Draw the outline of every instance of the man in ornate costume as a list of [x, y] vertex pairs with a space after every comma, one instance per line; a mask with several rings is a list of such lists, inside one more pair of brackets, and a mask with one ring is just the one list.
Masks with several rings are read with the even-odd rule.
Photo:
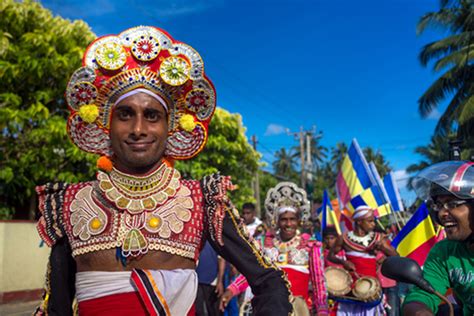
[[[374, 232], [375, 224], [374, 210], [366, 206], [359, 206], [354, 212], [352, 218], [354, 222], [355, 226], [354, 230], [346, 233], [339, 237], [335, 246], [330, 249], [328, 259], [334, 263], [341, 264], [344, 268], [352, 273], [354, 280], [365, 276], [377, 278], [377, 270], [376, 251], [381, 251], [387, 256], [394, 256], [398, 255], [396, 251], [390, 244], [386, 237], [382, 233]], [[340, 303], [338, 309], [338, 315], [380, 315], [384, 314], [384, 309], [382, 303], [374, 307], [361, 306], [356, 304]], [[345, 251], [346, 260], [340, 258], [335, 255], [341, 250]]]
[[188, 159], [198, 154], [206, 144], [208, 127], [216, 105], [215, 89], [205, 74], [201, 57], [193, 48], [172, 38], [169, 34], [158, 28], [139, 26], [115, 35], [98, 38], [86, 49], [82, 67], [73, 74], [67, 86], [66, 97], [69, 108], [68, 132], [73, 142], [83, 151], [99, 154], [97, 180], [78, 184], [50, 183], [37, 188], [42, 216], [37, 225], [42, 238], [52, 249], [48, 269], [45, 298], [37, 314], [71, 315], [75, 296], [80, 315], [165, 315], [182, 316], [191, 313], [197, 287], [196, 261], [206, 238], [221, 256], [232, 263], [247, 277], [255, 295], [253, 305], [260, 315], [288, 315], [291, 311], [290, 294], [282, 272], [263, 257], [245, 233], [245, 229], [226, 194], [232, 187], [229, 177], [213, 175], [198, 181], [181, 179], [180, 173], [168, 163], [174, 159]]
[[[303, 234], [298, 230], [300, 222], [309, 221], [310, 213], [310, 204], [306, 197], [306, 192], [290, 182], [283, 182], [268, 191], [265, 203], [267, 218], [271, 220], [272, 228], [276, 229], [276, 235], [268, 234], [260, 239], [264, 252], [270, 259], [286, 272], [291, 286], [291, 291], [295, 299], [295, 315], [309, 315], [309, 311], [313, 305], [318, 315], [326, 315], [328, 311], [326, 290], [323, 271], [322, 247], [321, 243], [314, 240], [307, 234]], [[248, 286], [247, 280], [243, 276], [236, 279], [227, 289], [222, 298], [223, 306], [232, 297], [244, 291]], [[309, 286], [311, 281], [313, 291], [313, 295], [310, 299]]]

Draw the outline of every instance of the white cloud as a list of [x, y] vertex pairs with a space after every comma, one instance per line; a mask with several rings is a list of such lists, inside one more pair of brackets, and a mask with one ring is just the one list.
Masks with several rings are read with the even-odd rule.
[[272, 123], [268, 125], [264, 135], [267, 136], [278, 135], [282, 134], [286, 132], [286, 128], [284, 126]]
[[432, 110], [426, 118], [430, 120], [439, 120], [440, 116], [441, 118], [441, 114], [436, 108]]
[[403, 170], [397, 170], [393, 171], [394, 178], [396, 182], [399, 189], [399, 192], [402, 200], [404, 200], [407, 206], [409, 206], [415, 201], [416, 197], [416, 195], [414, 191], [408, 190], [407, 185], [410, 174], [407, 173], [406, 170], [402, 169]]
[[405, 169], [401, 169], [403, 170], [397, 170], [393, 171], [394, 178], [397, 183], [398, 186], [401, 187], [405, 187], [410, 176], [409, 175]]

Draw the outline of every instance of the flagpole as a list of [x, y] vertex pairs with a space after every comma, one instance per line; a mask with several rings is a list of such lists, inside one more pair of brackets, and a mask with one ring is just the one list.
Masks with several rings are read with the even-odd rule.
[[375, 220], [378, 225], [385, 231], [385, 227], [383, 225], [379, 220], [380, 219], [377, 219]]

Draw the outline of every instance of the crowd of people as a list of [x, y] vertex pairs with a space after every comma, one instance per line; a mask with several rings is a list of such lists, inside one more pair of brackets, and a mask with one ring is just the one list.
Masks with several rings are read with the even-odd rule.
[[[396, 281], [381, 276], [380, 267], [386, 258], [398, 256], [387, 235], [376, 230], [374, 210], [366, 206], [358, 207], [352, 215], [354, 229], [340, 234], [331, 226], [321, 231], [307, 224], [316, 221], [305, 191], [292, 182], [280, 182], [266, 194], [264, 221], [255, 216], [255, 206], [247, 202], [239, 213], [226, 192], [235, 189], [229, 177], [214, 173], [199, 181], [181, 178], [172, 161], [194, 158], [203, 148], [209, 133], [208, 126], [217, 104], [214, 85], [205, 74], [202, 59], [192, 47], [175, 40], [167, 32], [155, 27], [139, 26], [118, 34], [99, 38], [86, 48], [82, 66], [72, 76], [66, 88], [66, 98], [70, 113], [67, 130], [73, 143], [86, 152], [100, 155], [96, 180], [77, 184], [49, 183], [37, 188], [41, 217], [38, 223], [39, 235], [51, 249], [43, 300], [35, 315], [212, 315], [245, 313], [249, 315], [400, 315]], [[447, 239], [434, 247], [425, 265], [425, 276], [440, 293], [451, 287], [465, 315], [474, 315], [473, 229], [474, 167], [468, 162], [451, 162], [446, 170], [435, 167], [422, 174], [416, 187], [426, 193], [422, 198], [431, 200], [435, 216], [446, 229]], [[431, 315], [437, 311], [439, 297], [414, 288], [407, 297], [403, 309], [405, 315]]]

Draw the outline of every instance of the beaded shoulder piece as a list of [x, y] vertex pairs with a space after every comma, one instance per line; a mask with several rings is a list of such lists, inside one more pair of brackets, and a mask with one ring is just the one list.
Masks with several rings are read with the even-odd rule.
[[223, 245], [222, 235], [223, 221], [225, 214], [225, 209], [228, 208], [235, 209], [230, 200], [227, 194], [227, 191], [232, 191], [236, 187], [232, 184], [230, 176], [222, 176], [217, 173], [205, 177], [201, 180], [201, 184], [205, 205], [205, 214], [207, 220], [207, 224], [211, 238], [220, 245]]
[[379, 232], [371, 232], [363, 237], [355, 235], [353, 231], [343, 234], [343, 239], [345, 244], [350, 248], [355, 251], [362, 252], [366, 252], [372, 250], [376, 242], [380, 240], [382, 236]]
[[47, 183], [46, 185], [35, 187], [39, 198], [39, 209], [41, 216], [37, 224], [37, 229], [41, 238], [48, 246], [52, 246], [61, 238], [66, 235], [62, 214], [63, 210], [63, 204], [65, 192], [67, 191], [68, 185], [64, 183]]
[[146, 176], [140, 177], [124, 174], [116, 170], [106, 173], [98, 172], [97, 181], [67, 185], [53, 184], [38, 188], [42, 216], [38, 224], [38, 230], [43, 240], [51, 247], [61, 237], [66, 236], [71, 246], [73, 256], [115, 248], [122, 259], [140, 256], [151, 250], [162, 251], [192, 259], [198, 259], [202, 237], [204, 217], [202, 192], [199, 181], [181, 179], [178, 171], [163, 165]]

